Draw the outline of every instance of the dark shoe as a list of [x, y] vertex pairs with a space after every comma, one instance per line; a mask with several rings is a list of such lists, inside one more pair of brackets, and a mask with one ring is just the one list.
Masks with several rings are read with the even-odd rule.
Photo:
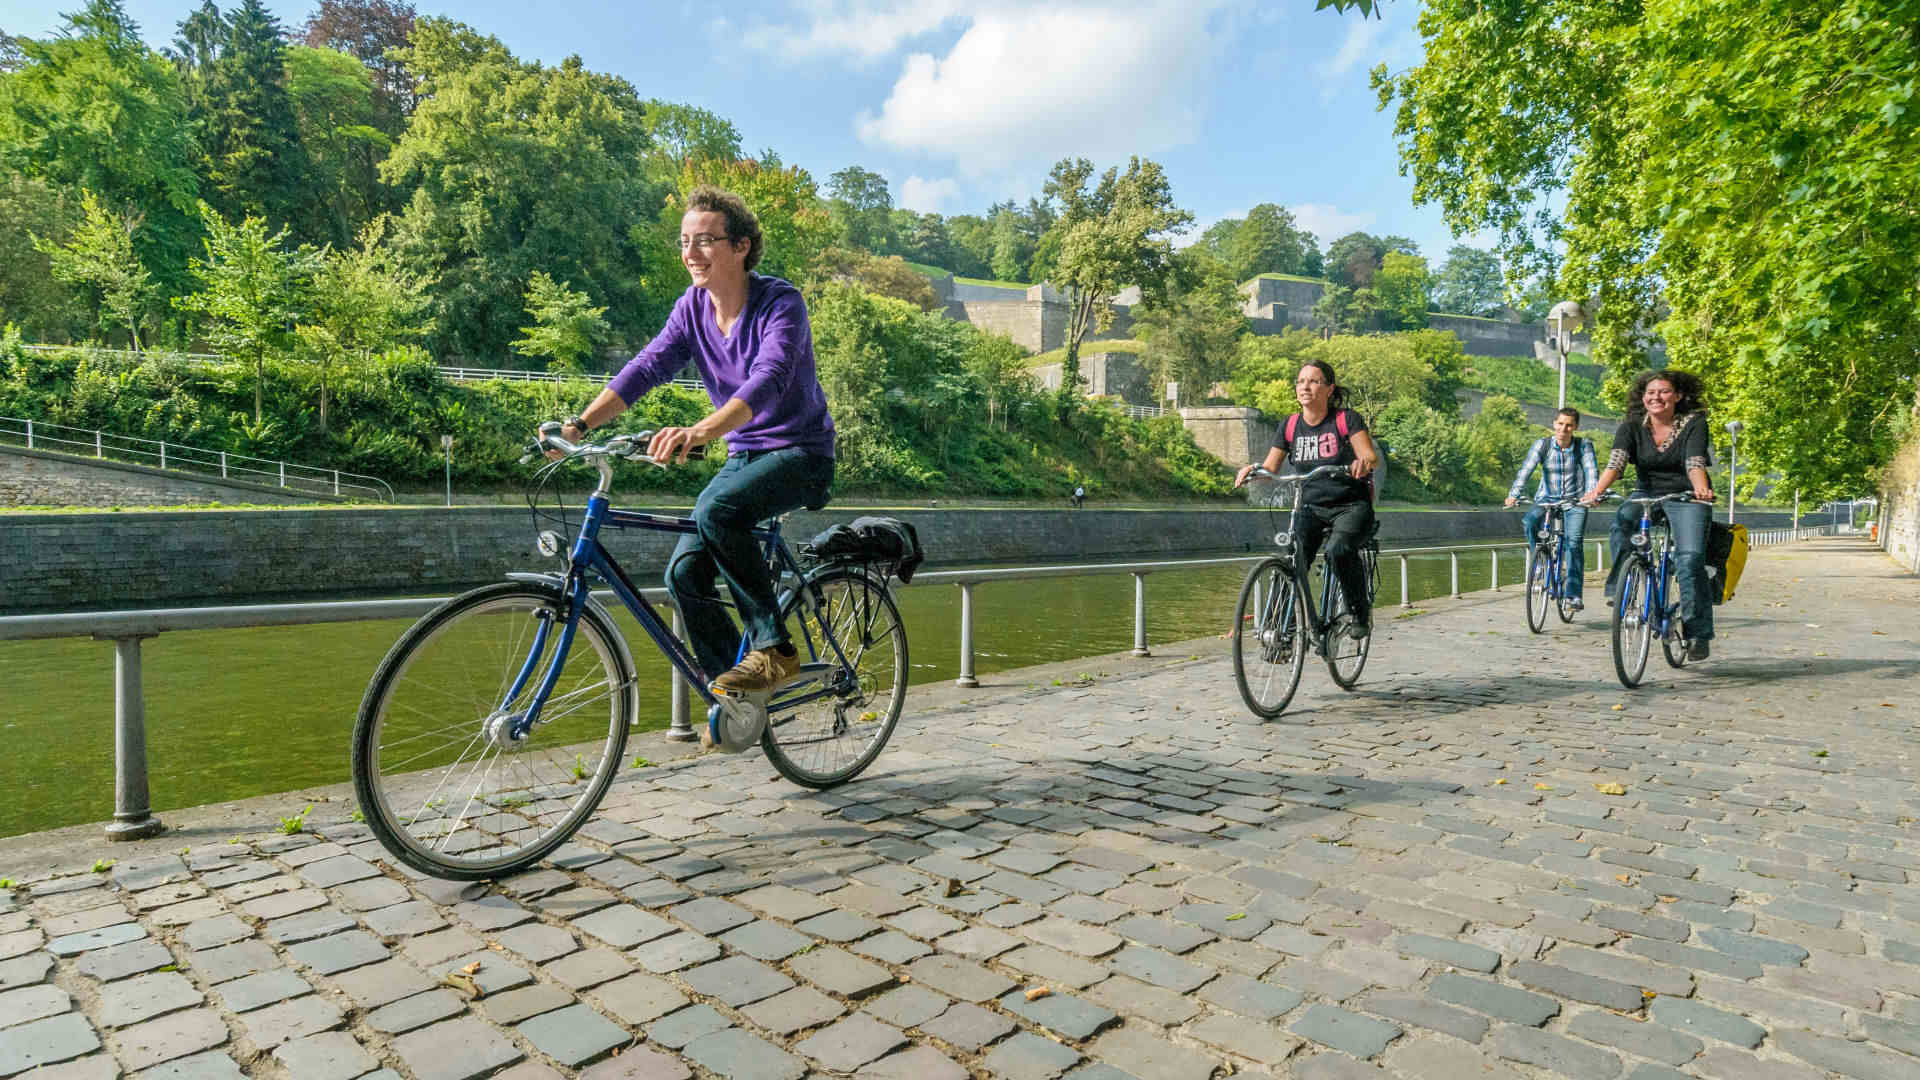
[[1579, 612], [1583, 610], [1584, 606], [1582, 598], [1571, 598], [1568, 602], [1568, 607], [1571, 612]]
[[1696, 640], [1688, 643], [1686, 657], [1687, 661], [1700, 661], [1710, 658], [1710, 650], [1709, 643], [1705, 640]]
[[1371, 630], [1370, 621], [1356, 620], [1351, 620], [1347, 628], [1347, 636], [1354, 640], [1361, 640], [1370, 636]]

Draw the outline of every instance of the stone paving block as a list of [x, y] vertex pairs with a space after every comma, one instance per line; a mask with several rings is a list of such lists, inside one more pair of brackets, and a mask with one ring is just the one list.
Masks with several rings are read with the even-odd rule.
[[805, 1064], [798, 1058], [754, 1035], [735, 1027], [702, 1036], [686, 1045], [682, 1052], [689, 1060], [718, 1075], [734, 1080], [799, 1080], [806, 1072]]
[[1119, 1027], [1108, 1030], [1091, 1043], [1088, 1049], [1093, 1058], [1140, 1080], [1209, 1080], [1220, 1064], [1217, 1059], [1186, 1046], [1180, 1046], [1132, 1027]]
[[728, 901], [709, 896], [672, 907], [668, 913], [700, 934], [715, 935], [753, 921], [753, 914]]
[[1198, 994], [1200, 998], [1237, 1014], [1261, 1020], [1269, 1020], [1296, 1008], [1305, 999], [1299, 991], [1265, 982], [1239, 974], [1224, 974], [1200, 987]]
[[970, 1075], [965, 1068], [931, 1047], [915, 1045], [865, 1066], [854, 1074], [860, 1080], [967, 1080]]
[[768, 885], [735, 896], [735, 901], [767, 916], [795, 923], [832, 910], [833, 905], [812, 894], [786, 886]]
[[842, 1004], [808, 986], [798, 986], [793, 989], [743, 1008], [741, 1012], [760, 1027], [784, 1036], [826, 1023], [840, 1016], [846, 1010]]
[[778, 961], [817, 943], [805, 935], [765, 920], [756, 920], [721, 935], [719, 940], [730, 947], [762, 960]]
[[114, 983], [102, 988], [95, 1013], [97, 1019], [104, 1027], [115, 1028], [126, 1027], [158, 1016], [199, 1005], [204, 1001], [204, 995], [178, 972], [157, 972]]
[[919, 1026], [923, 1032], [964, 1051], [973, 1051], [1002, 1038], [1017, 1028], [1014, 1022], [1001, 1014], [990, 1011], [975, 1004], [962, 1002], [953, 1005], [938, 1016], [924, 1022]]
[[714, 998], [737, 1008], [791, 988], [794, 982], [779, 971], [746, 957], [735, 956], [687, 970], [682, 976], [688, 985], [697, 993]]
[[853, 941], [882, 929], [881, 924], [851, 912], [835, 910], [803, 921], [796, 924], [799, 929], [813, 936], [836, 942]]
[[[224, 1051], [214, 1050], [179, 1058], [140, 1072], [137, 1080], [244, 1080], [245, 1075], [235, 1061]], [[369, 1074], [369, 1080], [381, 1080], [378, 1074]], [[117, 1067], [112, 1075], [118, 1075]]]
[[1366, 1063], [1336, 1052], [1324, 1052], [1297, 1057], [1289, 1063], [1289, 1074], [1298, 1080], [1388, 1080], [1388, 1074], [1380, 1067]]
[[[116, 1080], [121, 1074], [121, 1066], [108, 1054], [101, 1053], [60, 1063], [41, 1066], [23, 1075], [30, 1080]], [[162, 1066], [141, 1074], [143, 1080], [157, 1075], [168, 1066]], [[240, 1075], [236, 1068], [231, 1075], [237, 1079]]]
[[541, 1014], [573, 1004], [575, 1000], [572, 995], [558, 988], [542, 984], [534, 984], [498, 994], [483, 996], [476, 1004], [489, 1020], [499, 1025], [512, 1025]]
[[[32, 985], [45, 981], [56, 962], [52, 956], [43, 952], [31, 952], [24, 955], [0, 961], [0, 989]], [[109, 948], [82, 958], [83, 963], [88, 959], [116, 951]], [[144, 942], [118, 948], [136, 948], [142, 945], [153, 944]], [[167, 959], [150, 966], [162, 966], [171, 960]], [[161, 952], [165, 953], [164, 947], [159, 947]]]
[[373, 1030], [388, 1034], [396, 1034], [414, 1030], [466, 1011], [465, 997], [448, 989], [435, 989], [399, 1000], [375, 1010], [366, 1016], [365, 1023]]
[[1862, 1019], [1867, 1037], [1872, 1041], [1920, 1058], [1920, 1024], [1910, 1023], [1882, 1016], [1864, 1015]]
[[315, 887], [328, 888], [380, 875], [379, 869], [354, 855], [343, 854], [311, 862], [299, 868], [298, 874]]
[[353, 929], [357, 926], [355, 920], [344, 913], [326, 909], [320, 909], [269, 922], [264, 929], [266, 936], [283, 945], [290, 945]]
[[410, 959], [421, 965], [433, 965], [484, 948], [485, 944], [481, 939], [463, 929], [453, 928], [410, 939], [401, 946]]
[[393, 959], [385, 962], [355, 969], [332, 976], [332, 982], [363, 1008], [375, 1008], [403, 997], [418, 993], [437, 985], [436, 980], [407, 960]]
[[1312, 1005], [1288, 1029], [1295, 1033], [1363, 1060], [1380, 1054], [1390, 1042], [1401, 1034], [1402, 1029], [1392, 1024], [1330, 1005]]
[[121, 1030], [116, 1036], [117, 1050], [116, 1056], [126, 1068], [138, 1070], [219, 1046], [229, 1040], [228, 1027], [212, 1009], [195, 1009], [169, 1015]]
[[591, 913], [574, 921], [575, 928], [612, 946], [625, 949], [676, 933], [680, 928], [665, 919], [634, 906], [624, 904]]
[[641, 1046], [633, 1046], [623, 1051], [620, 1055], [590, 1066], [579, 1074], [582, 1080], [690, 1080], [691, 1070], [677, 1057]]
[[1529, 1027], [1501, 1026], [1494, 1031], [1489, 1042], [1494, 1052], [1507, 1059], [1537, 1066], [1573, 1080], [1610, 1080], [1621, 1072], [1621, 1058], [1611, 1052], [1548, 1032]]
[[1763, 967], [1755, 961], [1733, 956], [1714, 950], [1645, 939], [1630, 939], [1622, 943], [1621, 948], [1628, 952], [1662, 963], [1737, 979], [1751, 979], [1761, 977]]
[[312, 986], [289, 968], [275, 968], [241, 977], [218, 985], [216, 992], [223, 1004], [232, 1012], [243, 1013], [312, 992]]
[[524, 985], [532, 981], [532, 975], [524, 969], [503, 959], [504, 953], [493, 951], [480, 951], [430, 966], [429, 973], [437, 977], [456, 972], [468, 975], [477, 985], [483, 994], [495, 994]]
[[982, 919], [993, 926], [1005, 929], [1018, 928], [1045, 916], [1045, 909], [1021, 902], [1000, 902], [999, 894], [983, 893], [976, 897], [980, 902], [966, 905], [957, 904], [952, 900], [936, 900], [936, 902], [968, 914], [980, 914]]
[[897, 931], [888, 930], [853, 942], [849, 947], [863, 954], [890, 964], [903, 965], [933, 951], [929, 946]]
[[1654, 991], [1663, 995], [1686, 997], [1694, 992], [1695, 981], [1691, 972], [1670, 965], [1660, 964], [1613, 952], [1566, 946], [1555, 949], [1547, 958], [1555, 964], [1579, 972]]
[[928, 941], [966, 929], [967, 923], [929, 907], [918, 907], [889, 916], [885, 921], [888, 925], [911, 936]]
[[1619, 1011], [1637, 1011], [1643, 1000], [1640, 990], [1630, 985], [1552, 965], [1521, 960], [1509, 966], [1506, 975], [1523, 985], [1574, 1000], [1602, 1006]]
[[[117, 903], [110, 903], [65, 915], [42, 919], [39, 923], [39, 929], [50, 938], [57, 938], [69, 935], [135, 921], [136, 916]], [[26, 925], [23, 915], [11, 917], [21, 920], [19, 926], [6, 928], [16, 933]], [[168, 885], [168, 890], [179, 887]]]
[[334, 891], [338, 903], [349, 910], [367, 912], [388, 908], [410, 901], [411, 895], [399, 882], [383, 877], [373, 877], [343, 885]]
[[494, 942], [536, 964], [543, 964], [577, 951], [579, 944], [570, 932], [564, 928], [542, 923], [529, 923], [513, 927], [494, 935]]
[[100, 1047], [100, 1039], [84, 1015], [77, 1012], [68, 1012], [0, 1029], [0, 1075], [12, 1075], [34, 1067], [78, 1058]]
[[256, 935], [253, 926], [245, 920], [232, 914], [221, 914], [193, 922], [179, 932], [177, 940], [189, 949], [204, 950], [245, 940]]
[[1729, 955], [1763, 965], [1778, 965], [1797, 966], [1810, 954], [1801, 946], [1761, 936], [1716, 928], [1706, 928], [1699, 932], [1698, 938], [1708, 946]]
[[1704, 1049], [1705, 1044], [1696, 1038], [1670, 1029], [1658, 1023], [1639, 1022], [1609, 1013], [1588, 1011], [1574, 1017], [1568, 1025], [1567, 1032], [1578, 1037], [1672, 1065], [1680, 1065], [1692, 1060]]
[[[1428, 1036], [1401, 1038], [1391, 1046], [1385, 1058], [1386, 1063], [1396, 1074], [1419, 1080], [1523, 1080], [1519, 1072], [1482, 1049]], [[1652, 1078], [1652, 1080], [1674, 1080], [1674, 1078]]]
[[275, 920], [325, 906], [327, 902], [326, 895], [318, 889], [308, 888], [266, 895], [242, 903], [241, 908], [245, 914], [264, 920]]
[[901, 1032], [862, 1013], [856, 1013], [823, 1029], [794, 1045], [794, 1050], [835, 1072], [850, 1072], [905, 1045], [908, 1040]]
[[1084, 1040], [1103, 1027], [1121, 1018], [1111, 1010], [1070, 994], [1054, 992], [1029, 1001], [1024, 991], [1017, 989], [1000, 998], [1000, 1006], [1007, 1011], [1025, 1018], [1043, 1028], [1076, 1041]]
[[542, 965], [542, 969], [550, 978], [573, 990], [581, 990], [633, 973], [633, 964], [623, 954], [601, 947], [591, 947], [570, 954], [558, 960]]
[[919, 1026], [923, 1022], [939, 1015], [953, 1004], [951, 999], [916, 985], [909, 984], [884, 992], [862, 1006], [864, 1010], [897, 1027], [908, 1028]]
[[368, 927], [376, 934], [391, 937], [410, 937], [442, 929], [448, 924], [437, 906], [424, 901], [407, 901], [368, 912], [363, 917]]
[[1121, 937], [1102, 929], [1060, 918], [1047, 918], [1020, 927], [1020, 934], [1034, 941], [1071, 953], [1091, 958], [1104, 956], [1120, 948], [1125, 942]]
[[276, 1049], [273, 1055], [292, 1076], [307, 1080], [352, 1080], [373, 1070], [380, 1064], [352, 1036], [342, 1032], [326, 1032], [285, 1043]]
[[482, 933], [501, 930], [534, 919], [534, 913], [505, 896], [487, 895], [474, 900], [464, 901], [453, 906], [452, 915]]
[[629, 1033], [585, 1005], [573, 1006], [542, 1014], [519, 1024], [517, 1031], [543, 1053], [567, 1067], [576, 1067], [632, 1040]]
[[1498, 953], [1482, 947], [1448, 938], [1440, 938], [1414, 933], [1401, 933], [1393, 939], [1393, 945], [1403, 953], [1433, 960], [1453, 966], [1484, 973], [1494, 972], [1502, 959]]
[[1329, 998], [1335, 1001], [1343, 1001], [1368, 988], [1369, 979], [1298, 960], [1289, 960], [1267, 974], [1267, 980]]
[[1161, 951], [1143, 946], [1129, 945], [1108, 959], [1113, 971], [1130, 976], [1151, 984], [1182, 992], [1191, 992], [1215, 976], [1216, 972]]
[[85, 952], [123, 944], [148, 937], [148, 931], [135, 921], [49, 939], [45, 945], [46, 951], [60, 957], [74, 956]]
[[1088, 997], [1130, 1018], [1138, 1018], [1163, 1027], [1175, 1026], [1191, 1018], [1201, 1010], [1193, 997], [1150, 985], [1125, 976], [1114, 976], [1088, 988], [1085, 992]]
[[1487, 980], [1447, 973], [1435, 978], [1428, 988], [1428, 995], [1441, 1001], [1459, 1005], [1511, 1023], [1537, 1027], [1559, 1012], [1560, 1005], [1551, 998], [1501, 985]]
[[1648, 1003], [1648, 1011], [1654, 1020], [1674, 1030], [1696, 1035], [1702, 1035], [1749, 1049], [1756, 1047], [1766, 1035], [1766, 1029], [1743, 1017], [1688, 999], [1657, 997]]
[[62, 989], [49, 985], [35, 985], [0, 993], [0, 1027], [9, 1027], [70, 1011], [71, 997]]
[[1035, 976], [1052, 985], [1081, 989], [1107, 978], [1110, 973], [1106, 967], [1079, 957], [1070, 956], [1048, 946], [1031, 945], [1018, 948], [996, 958], [998, 962], [1013, 969]]
[[1302, 1040], [1287, 1035], [1274, 1025], [1247, 1023], [1244, 1019], [1216, 1013], [1193, 1022], [1186, 1026], [1186, 1034], [1192, 1038], [1229, 1052], [1268, 1065], [1277, 1065], [1284, 1061], [1302, 1045]]
[[915, 982], [962, 1001], [978, 1002], [999, 996], [1015, 986], [1011, 980], [980, 965], [959, 958], [936, 954], [924, 957], [908, 965], [908, 971]]
[[340, 1025], [344, 1018], [340, 1010], [330, 1001], [315, 994], [275, 1004], [243, 1015], [238, 1019], [249, 1039], [257, 1046], [269, 1048], [291, 1039], [331, 1029]]
[[[1744, 1051], [1718, 1045], [1709, 1049], [1689, 1065], [1698, 1075], [1720, 1080], [1827, 1080], [1832, 1074], [1784, 1057], [1763, 1059]], [[1659, 1075], [1653, 1080], [1672, 1080], [1673, 1076], [1685, 1076], [1676, 1070], [1668, 1070], [1673, 1075]], [[1628, 1080], [1634, 1080], [1640, 1074], [1637, 1070]], [[1646, 1066], [1651, 1069], [1665, 1066]]]
[[992, 1074], [1012, 1080], [1052, 1080], [1081, 1060], [1081, 1055], [1073, 1049], [1033, 1034], [1022, 1032], [999, 1044], [982, 1059], [981, 1065]]
[[1335, 944], [1336, 939], [1322, 933], [1317, 933], [1294, 926], [1276, 924], [1271, 926], [1255, 939], [1255, 943], [1263, 947], [1307, 959], [1319, 957]]
[[472, 1016], [447, 1021], [397, 1037], [392, 1044], [395, 1053], [411, 1068], [418, 1080], [473, 1080], [520, 1060], [524, 1055], [518, 1048], [485, 1022]]
[[720, 956], [722, 951], [717, 943], [701, 935], [683, 931], [670, 936], [651, 941], [632, 949], [628, 954], [645, 968], [657, 974], [665, 974], [708, 962]]
[[990, 927], [969, 927], [961, 931], [939, 939], [937, 944], [940, 951], [978, 960], [989, 960], [1022, 944], [1022, 939]]
[[698, 1004], [674, 1012], [648, 1026], [647, 1035], [651, 1042], [675, 1049], [681, 1049], [696, 1038], [731, 1027], [731, 1022], [716, 1010], [706, 1004]]
[[830, 946], [814, 948], [790, 959], [788, 965], [794, 974], [832, 993], [849, 998], [858, 998], [892, 985], [895, 980], [893, 975], [886, 969]]
[[371, 934], [362, 930], [354, 930], [339, 934], [293, 945], [288, 948], [288, 955], [293, 961], [321, 974], [329, 974], [389, 959], [388, 950]]

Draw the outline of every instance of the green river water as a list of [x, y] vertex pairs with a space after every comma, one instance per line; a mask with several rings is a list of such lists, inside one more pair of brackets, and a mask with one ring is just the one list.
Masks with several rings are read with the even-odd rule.
[[[368, 678], [407, 620], [166, 633], [143, 643], [151, 798], [156, 812], [348, 780], [349, 733]], [[0, 642], [0, 729], [10, 745], [0, 757], [0, 837], [111, 817], [113, 797], [113, 644], [85, 639]], [[974, 588], [976, 672], [988, 672], [1127, 649], [1132, 645], [1133, 580], [1118, 574], [991, 583]], [[1245, 571], [1245, 564], [1149, 576], [1149, 642], [1169, 642], [1225, 632]], [[913, 682], [949, 681], [957, 675], [959, 590], [950, 586], [912, 586], [897, 591], [908, 629]], [[620, 612], [645, 688], [640, 728], [665, 728], [669, 721], [667, 667], [630, 619]], [[1448, 560], [1443, 556], [1413, 559], [1409, 592], [1416, 599], [1442, 594], [1448, 587]], [[1460, 560], [1464, 591], [1489, 587], [1489, 560], [1479, 554]], [[1383, 609], [1397, 603], [1400, 592], [1398, 559], [1384, 557], [1378, 594]], [[1517, 584], [1523, 569], [1516, 550], [1501, 553], [1502, 584]]]

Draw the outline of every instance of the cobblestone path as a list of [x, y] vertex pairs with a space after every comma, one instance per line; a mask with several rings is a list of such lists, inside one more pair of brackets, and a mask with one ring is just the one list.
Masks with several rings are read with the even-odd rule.
[[1294, 709], [1276, 724], [1253, 723], [1240, 706], [1218, 642], [1186, 643], [1178, 656], [1084, 663], [1093, 680], [926, 692], [871, 775], [834, 793], [812, 794], [779, 781], [759, 757], [689, 756], [626, 774], [597, 819], [549, 866], [488, 888], [421, 880], [390, 867], [361, 825], [315, 818], [316, 835], [250, 834], [211, 848], [153, 840], [104, 871], [26, 872], [0, 893], [0, 1074], [58, 1077], [709, 1077], [779, 1080], [830, 1074], [882, 1079], [1199, 1080], [1240, 1072], [1323, 1080], [1509, 1080], [1516, 1077], [1914, 1080], [1920, 1072], [1920, 803], [1915, 670], [1920, 670], [1920, 582], [1858, 542], [1832, 541], [1758, 551], [1708, 664], [1674, 673], [1655, 660], [1646, 688], [1626, 693], [1612, 679], [1602, 608], [1542, 638], [1526, 633], [1518, 597], [1483, 595], [1398, 621], [1383, 608], [1380, 641], [1359, 693], [1343, 694], [1311, 666]]

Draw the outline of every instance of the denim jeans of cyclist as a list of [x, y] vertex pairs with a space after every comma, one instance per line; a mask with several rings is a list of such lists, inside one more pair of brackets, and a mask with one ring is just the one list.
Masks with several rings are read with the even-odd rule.
[[1309, 503], [1301, 508], [1299, 541], [1302, 555], [1309, 566], [1324, 541], [1327, 561], [1349, 602], [1349, 608], [1361, 621], [1370, 619], [1371, 603], [1368, 598], [1366, 569], [1361, 553], [1371, 531], [1375, 518], [1372, 506], [1364, 498], [1352, 502], [1328, 506]]
[[[664, 582], [681, 610], [694, 655], [710, 679], [733, 667], [743, 631], [754, 650], [789, 642], [788, 632], [777, 608], [776, 584], [752, 529], [765, 519], [806, 506], [824, 505], [835, 470], [834, 459], [795, 448], [732, 454], [699, 496], [691, 516], [699, 532], [683, 536], [669, 559]], [[743, 625], [738, 630], [719, 597], [716, 579], [725, 580]]]
[[[1704, 641], [1714, 639], [1713, 608], [1706, 571], [1705, 550], [1711, 505], [1701, 503], [1666, 503], [1654, 509], [1654, 522], [1665, 514], [1674, 544], [1673, 563], [1679, 592], [1680, 612], [1688, 639]], [[1610, 533], [1610, 549], [1613, 559], [1606, 585], [1607, 596], [1615, 595], [1622, 557], [1629, 546], [1629, 538], [1637, 531], [1643, 506], [1626, 501], [1618, 509]]]
[[[1565, 592], [1572, 599], [1583, 599], [1585, 563], [1583, 539], [1588, 510], [1583, 507], [1572, 507], [1564, 511]], [[1523, 517], [1524, 534], [1530, 552], [1537, 544], [1539, 531], [1548, 511], [1535, 505]]]

